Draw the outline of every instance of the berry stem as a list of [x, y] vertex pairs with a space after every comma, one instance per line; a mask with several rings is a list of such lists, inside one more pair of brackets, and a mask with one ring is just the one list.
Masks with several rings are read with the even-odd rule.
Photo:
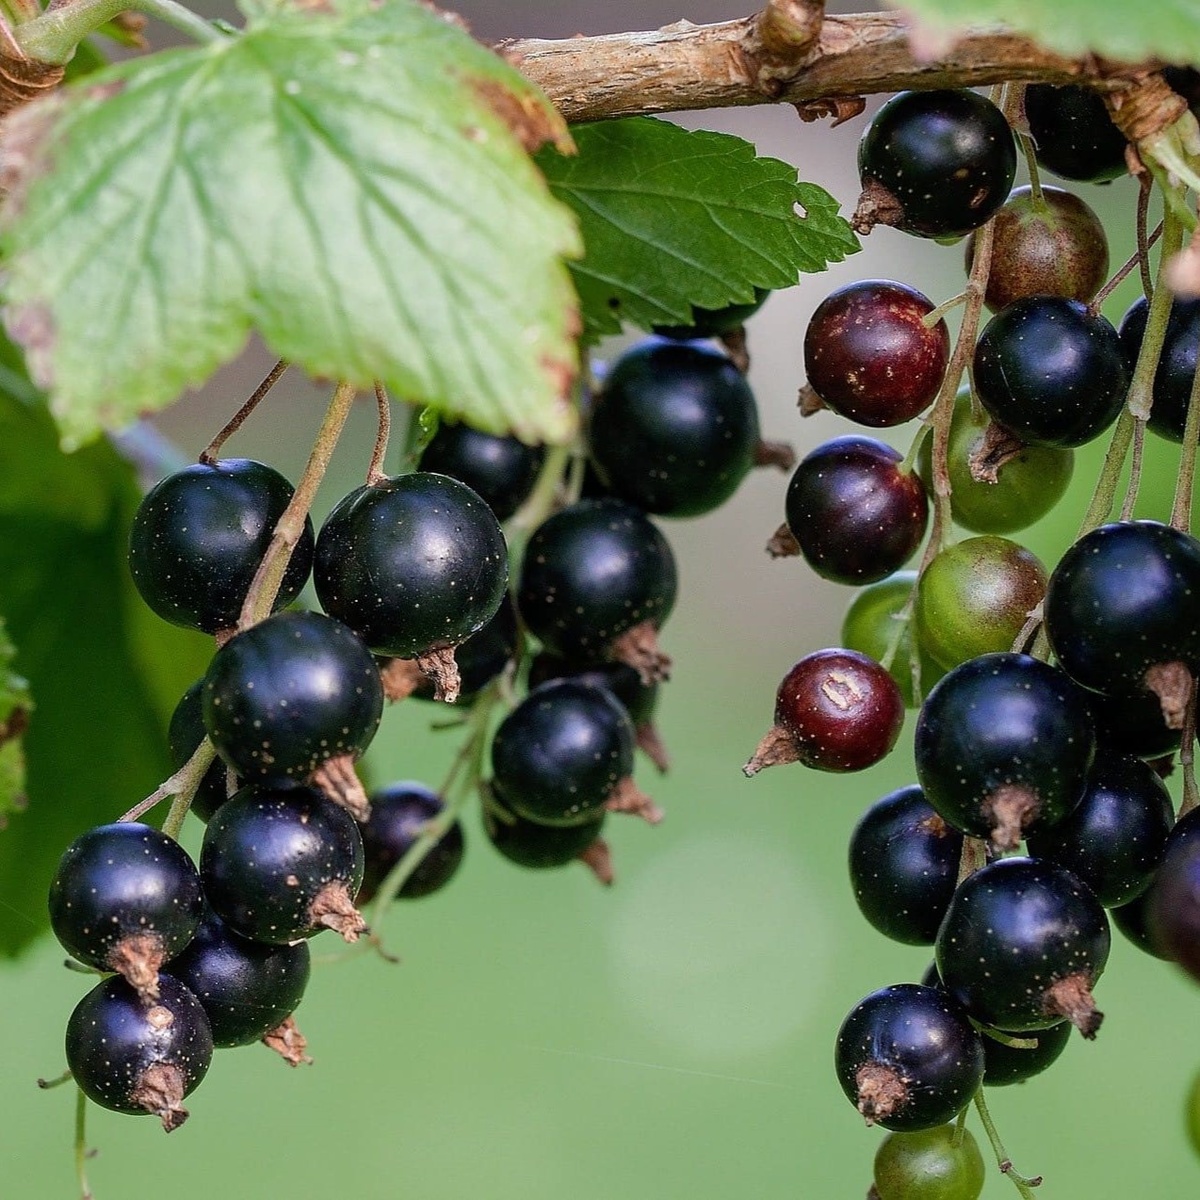
[[1184, 532], [1191, 531], [1192, 502], [1196, 464], [1197, 444], [1200, 439], [1200, 364], [1199, 362], [1190, 391], [1179, 466], [1170, 522], [1173, 527]]
[[964, 835], [957, 881], [958, 885], [987, 863], [987, 850], [986, 843], [981, 839]]
[[1162, 277], [1166, 264], [1182, 248], [1183, 230], [1172, 209], [1168, 209], [1164, 216], [1159, 268], [1159, 282], [1150, 300], [1144, 337], [1125, 406], [1113, 429], [1112, 438], [1090, 502], [1077, 536], [1081, 537], [1106, 521], [1111, 513], [1121, 472], [1134, 437], [1135, 420], [1144, 420], [1149, 413], [1154, 378], [1166, 333], [1172, 296]]
[[568, 446], [553, 446], [548, 449], [537, 481], [527, 500], [505, 525], [504, 529], [509, 548], [510, 564], [520, 563], [525, 544], [529, 537], [556, 508], [562, 483], [572, 458], [572, 448]]
[[[119, 818], [120, 822], [137, 821], [164, 799], [171, 797], [187, 797], [187, 804], [182, 812], [184, 816], [201, 780], [215, 758], [216, 753], [211, 741], [206, 738], [182, 767], [145, 798]], [[163, 827], [166, 832], [175, 810], [174, 804]], [[169, 836], [178, 837], [177, 827]], [[178, 827], [182, 826], [182, 814], [178, 821]]]
[[[1153, 231], [1146, 238], [1144, 226], [1141, 231], [1144, 244], [1144, 251], [1140, 249], [1130, 256], [1114, 275], [1102, 287], [1088, 306], [1091, 313], [1097, 314], [1112, 293], [1136, 267], [1145, 267], [1148, 251], [1158, 240], [1162, 233], [1164, 223], [1160, 221]], [[1146, 291], [1147, 298], [1152, 292], [1152, 286], [1147, 286]]]
[[[1137, 259], [1140, 271], [1143, 293], [1148, 301], [1152, 299], [1154, 288], [1149, 253], [1154, 240], [1147, 236], [1149, 206], [1153, 188], [1153, 181], [1147, 173], [1139, 178], [1139, 193], [1136, 214]], [[1163, 225], [1161, 221], [1157, 229], [1162, 230]]]
[[199, 462], [210, 465], [216, 462], [224, 442], [238, 430], [286, 370], [289, 364], [283, 359], [277, 361], [253, 393], [229, 421], [215, 436], [199, 456]]
[[373, 383], [378, 413], [378, 430], [367, 474], [367, 486], [374, 486], [387, 478], [384, 466], [390, 436], [391, 424], [390, 402], [382, 381], [377, 380]]
[[36, 1082], [39, 1089], [48, 1090], [59, 1087], [73, 1080], [73, 1075], [69, 1067], [61, 1075], [48, 1079], [39, 1077]]
[[945, 315], [964, 303], [969, 299], [969, 293], [964, 290], [938, 305], [920, 319], [922, 324], [926, 329], [932, 329], [942, 320]]
[[955, 1149], [961, 1147], [965, 1136], [968, 1106], [964, 1106], [960, 1111], [955, 1121], [955, 1126], [952, 1140], [952, 1144]]
[[[427, 855], [457, 820], [481, 776], [490, 720], [501, 692], [497, 682], [493, 682], [477, 698], [465, 723], [467, 732], [440, 793], [446, 806], [440, 815], [426, 823], [421, 833], [383, 880], [372, 903], [369, 924], [374, 932], [369, 935], [369, 942], [383, 954], [383, 946], [378, 931], [393, 900]], [[460, 780], [459, 774], [464, 766], [468, 766], [467, 775]]]
[[93, 1200], [93, 1194], [90, 1188], [86, 1173], [86, 1161], [89, 1156], [86, 1141], [86, 1129], [87, 1099], [82, 1089], [77, 1089], [75, 1120], [74, 1152], [75, 1166], [80, 1192], [81, 1200]]
[[973, 1101], [998, 1162], [1001, 1172], [1008, 1176], [1017, 1188], [1019, 1194], [1027, 1200], [1035, 1200], [1032, 1188], [1040, 1185], [1042, 1181], [1040, 1177], [1028, 1178], [1016, 1172], [1000, 1138], [984, 1097], [984, 1090], [981, 1084], [974, 1097]]
[[200, 43], [226, 42], [229, 35], [175, 0], [69, 0], [64, 4], [50, 8], [34, 19], [18, 26], [14, 33], [20, 49], [30, 57], [46, 63], [67, 63], [80, 42], [122, 12], [132, 9], [159, 20], [183, 32]]
[[238, 622], [239, 632], [263, 620], [271, 611], [293, 550], [303, 532], [307, 515], [350, 411], [355, 395], [355, 387], [342, 382], [336, 388], [318, 433], [306, 467], [295, 489], [292, 499], [277, 523], [271, 541], [247, 593]]
[[1133, 428], [1132, 455], [1129, 478], [1119, 517], [1123, 523], [1132, 520], [1141, 482], [1145, 440], [1146, 422], [1138, 419]]

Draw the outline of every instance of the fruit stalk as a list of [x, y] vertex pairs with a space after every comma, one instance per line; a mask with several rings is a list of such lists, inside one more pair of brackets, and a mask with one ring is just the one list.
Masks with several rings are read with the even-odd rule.
[[215, 749], [207, 737], [200, 744], [186, 763], [143, 800], [117, 819], [122, 822], [137, 821], [164, 799], [175, 796], [177, 802], [186, 796], [186, 802], [177, 821], [173, 820], [176, 807], [174, 803], [163, 828], [171, 836], [177, 838], [182, 820], [201, 781], [216, 757]]
[[291, 501], [278, 521], [271, 542], [247, 593], [238, 624], [240, 631], [260, 621], [270, 614], [293, 549], [303, 532], [306, 519], [350, 411], [357, 390], [351, 384], [341, 383], [336, 388], [316, 438], [307, 464], [297, 484]]
[[93, 1200], [93, 1194], [90, 1188], [86, 1173], [86, 1162], [88, 1155], [86, 1136], [87, 1097], [81, 1088], [77, 1088], [75, 1116], [74, 1155], [76, 1174], [79, 1186], [81, 1200]]
[[282, 359], [277, 361], [249, 398], [203, 450], [199, 457], [200, 463], [211, 464], [216, 462], [225, 441], [240, 429], [242, 425], [287, 369], [289, 363]]
[[1179, 466], [1170, 522], [1173, 527], [1185, 532], [1190, 531], [1197, 444], [1200, 439], [1200, 363], [1198, 365], [1190, 391]]
[[384, 467], [390, 437], [391, 425], [390, 402], [382, 381], [375, 380], [374, 389], [378, 413], [378, 426], [376, 439], [368, 469], [366, 483], [370, 486], [377, 484], [387, 477]]
[[1036, 1200], [1032, 1188], [1041, 1184], [1041, 1177], [1028, 1178], [1016, 1172], [1000, 1138], [984, 1097], [984, 1090], [982, 1085], [975, 1094], [973, 1101], [997, 1160], [1001, 1172], [1011, 1179], [1019, 1194], [1026, 1200]]

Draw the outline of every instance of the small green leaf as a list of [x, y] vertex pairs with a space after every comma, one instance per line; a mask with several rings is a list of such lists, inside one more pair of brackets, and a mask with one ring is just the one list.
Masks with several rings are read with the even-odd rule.
[[[46, 893], [55, 867], [68, 843], [89, 826], [115, 819], [170, 774], [165, 728], [178, 697], [204, 670], [211, 653], [211, 640], [162, 623], [148, 611], [134, 590], [126, 564], [128, 525], [140, 497], [131, 468], [103, 441], [69, 456], [60, 452], [55, 424], [45, 408], [0, 395], [0, 611], [17, 649], [12, 668], [27, 680], [36, 702], [24, 738], [27, 808], [10, 814], [0, 842], [0, 955], [15, 954], [47, 927]], [[11, 751], [0, 745], [0, 797], [13, 770]], [[0, 657], [0, 681], [9, 671]], [[0, 682], [0, 722], [4, 711]]]
[[555, 194], [576, 212], [584, 238], [585, 257], [571, 268], [582, 304], [586, 339], [618, 332], [623, 320], [645, 328], [658, 324], [684, 324], [691, 320], [693, 306], [712, 309], [753, 301], [755, 288], [778, 289], [796, 284], [798, 273], [819, 271], [859, 248], [834, 199], [816, 185], [799, 182], [794, 167], [773, 158], [757, 157], [753, 145], [732, 135], [686, 129], [655, 118], [633, 118], [572, 128], [579, 154], [570, 158], [545, 150], [537, 157]]
[[562, 258], [579, 250], [571, 213], [555, 202], [521, 145], [570, 142], [558, 113], [516, 71], [417, 0], [333, 0], [319, 9], [279, 5], [255, 19], [241, 37], [127, 61], [24, 109], [6, 128], [0, 151], [14, 176], [0, 216], [0, 246], [6, 260], [7, 321], [71, 446], [168, 403], [240, 351], [254, 327], [277, 354], [317, 375], [368, 387], [379, 378], [400, 398], [429, 404], [486, 429], [556, 442], [571, 436], [577, 418], [568, 396], [577, 365], [575, 300]]
[[1072, 57], [1093, 53], [1117, 60], [1135, 62], [1155, 57], [1171, 63], [1200, 64], [1200, 7], [1195, 0], [1159, 0], [1133, 9], [1126, 0], [1031, 0], [887, 0], [908, 14], [924, 34], [932, 34], [935, 40], [958, 33], [971, 26], [1000, 24], [1029, 36], [1046, 48]]
[[25, 765], [22, 739], [28, 724], [32, 701], [28, 682], [11, 668], [16, 651], [7, 635], [3, 619], [0, 617], [0, 829], [4, 828], [10, 814], [25, 804]]

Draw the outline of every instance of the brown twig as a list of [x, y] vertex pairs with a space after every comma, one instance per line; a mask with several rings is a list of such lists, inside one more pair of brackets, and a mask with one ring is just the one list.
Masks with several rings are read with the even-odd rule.
[[972, 87], [996, 82], [1034, 80], [1052, 83], [1088, 83], [1103, 89], [1122, 86], [1112, 69], [1092, 58], [1074, 59], [1047, 52], [1030, 39], [995, 27], [965, 31], [936, 63], [925, 60], [913, 51], [904, 17], [898, 13], [826, 14], [812, 42], [799, 35], [791, 46], [783, 39], [764, 57], [763, 29], [770, 24], [766, 14], [790, 9], [812, 12], [818, 6], [771, 3], [761, 14], [702, 26], [683, 21], [658, 30], [556, 40], [516, 39], [501, 43], [496, 49], [543, 89], [566, 119], [575, 122], [644, 114], [778, 102], [801, 104], [818, 99], [924, 88]]
[[229, 421], [215, 436], [199, 457], [200, 463], [211, 464], [217, 461], [221, 448], [226, 440], [239, 430], [242, 425], [287, 369], [288, 363], [281, 359], [273, 367], [254, 392]]

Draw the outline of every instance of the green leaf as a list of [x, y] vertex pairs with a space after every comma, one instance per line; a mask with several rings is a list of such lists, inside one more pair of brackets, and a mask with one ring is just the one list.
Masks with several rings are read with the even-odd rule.
[[[56, 427], [47, 410], [0, 394], [0, 611], [18, 651], [12, 665], [28, 681], [36, 702], [24, 740], [27, 807], [10, 815], [0, 843], [0, 955], [17, 953], [47, 926], [46, 894], [53, 871], [67, 843], [91, 825], [113, 820], [170, 774], [165, 728], [179, 694], [202, 673], [211, 654], [211, 640], [167, 625], [151, 615], [134, 590], [126, 565], [128, 526], [140, 497], [131, 470], [104, 441], [69, 456], [60, 452]], [[7, 764], [0, 749], [0, 796]]]
[[25, 765], [22, 741], [32, 707], [32, 700], [28, 682], [10, 668], [16, 652], [7, 635], [3, 619], [0, 617], [0, 830], [6, 825], [9, 815], [25, 805]]
[[728, 134], [689, 130], [655, 118], [633, 118], [572, 128], [579, 154], [571, 158], [545, 150], [537, 157], [553, 193], [576, 212], [584, 238], [585, 257], [571, 268], [582, 305], [586, 340], [618, 332], [623, 320], [647, 329], [656, 324], [686, 324], [694, 307], [713, 309], [753, 301], [756, 288], [776, 289], [795, 285], [799, 273], [819, 271], [859, 248], [834, 199], [816, 185], [799, 182], [794, 167], [773, 158], [757, 157], [752, 144]]
[[922, 30], [938, 39], [974, 25], [1000, 24], [1027, 35], [1049, 49], [1072, 57], [1093, 53], [1117, 60], [1137, 62], [1154, 56], [1170, 63], [1200, 64], [1200, 7], [1195, 0], [1159, 0], [1134, 9], [1124, 0], [991, 0], [889, 0], [893, 7], [902, 8]]
[[577, 419], [567, 397], [576, 370], [575, 301], [562, 256], [578, 252], [572, 215], [552, 199], [521, 143], [570, 142], [557, 112], [512, 68], [416, 0], [334, 0], [319, 10], [282, 7], [253, 21], [243, 35], [219, 43], [140, 58], [91, 75], [79, 85], [27, 107], [7, 126], [0, 152], [16, 176], [0, 214], [0, 246], [6, 259], [9, 331], [27, 352], [34, 378], [47, 391], [67, 444], [74, 445], [168, 403], [237, 354], [255, 327], [275, 352], [316, 375], [368, 387], [379, 378], [400, 398], [427, 403], [489, 430], [558, 442], [571, 435]]

